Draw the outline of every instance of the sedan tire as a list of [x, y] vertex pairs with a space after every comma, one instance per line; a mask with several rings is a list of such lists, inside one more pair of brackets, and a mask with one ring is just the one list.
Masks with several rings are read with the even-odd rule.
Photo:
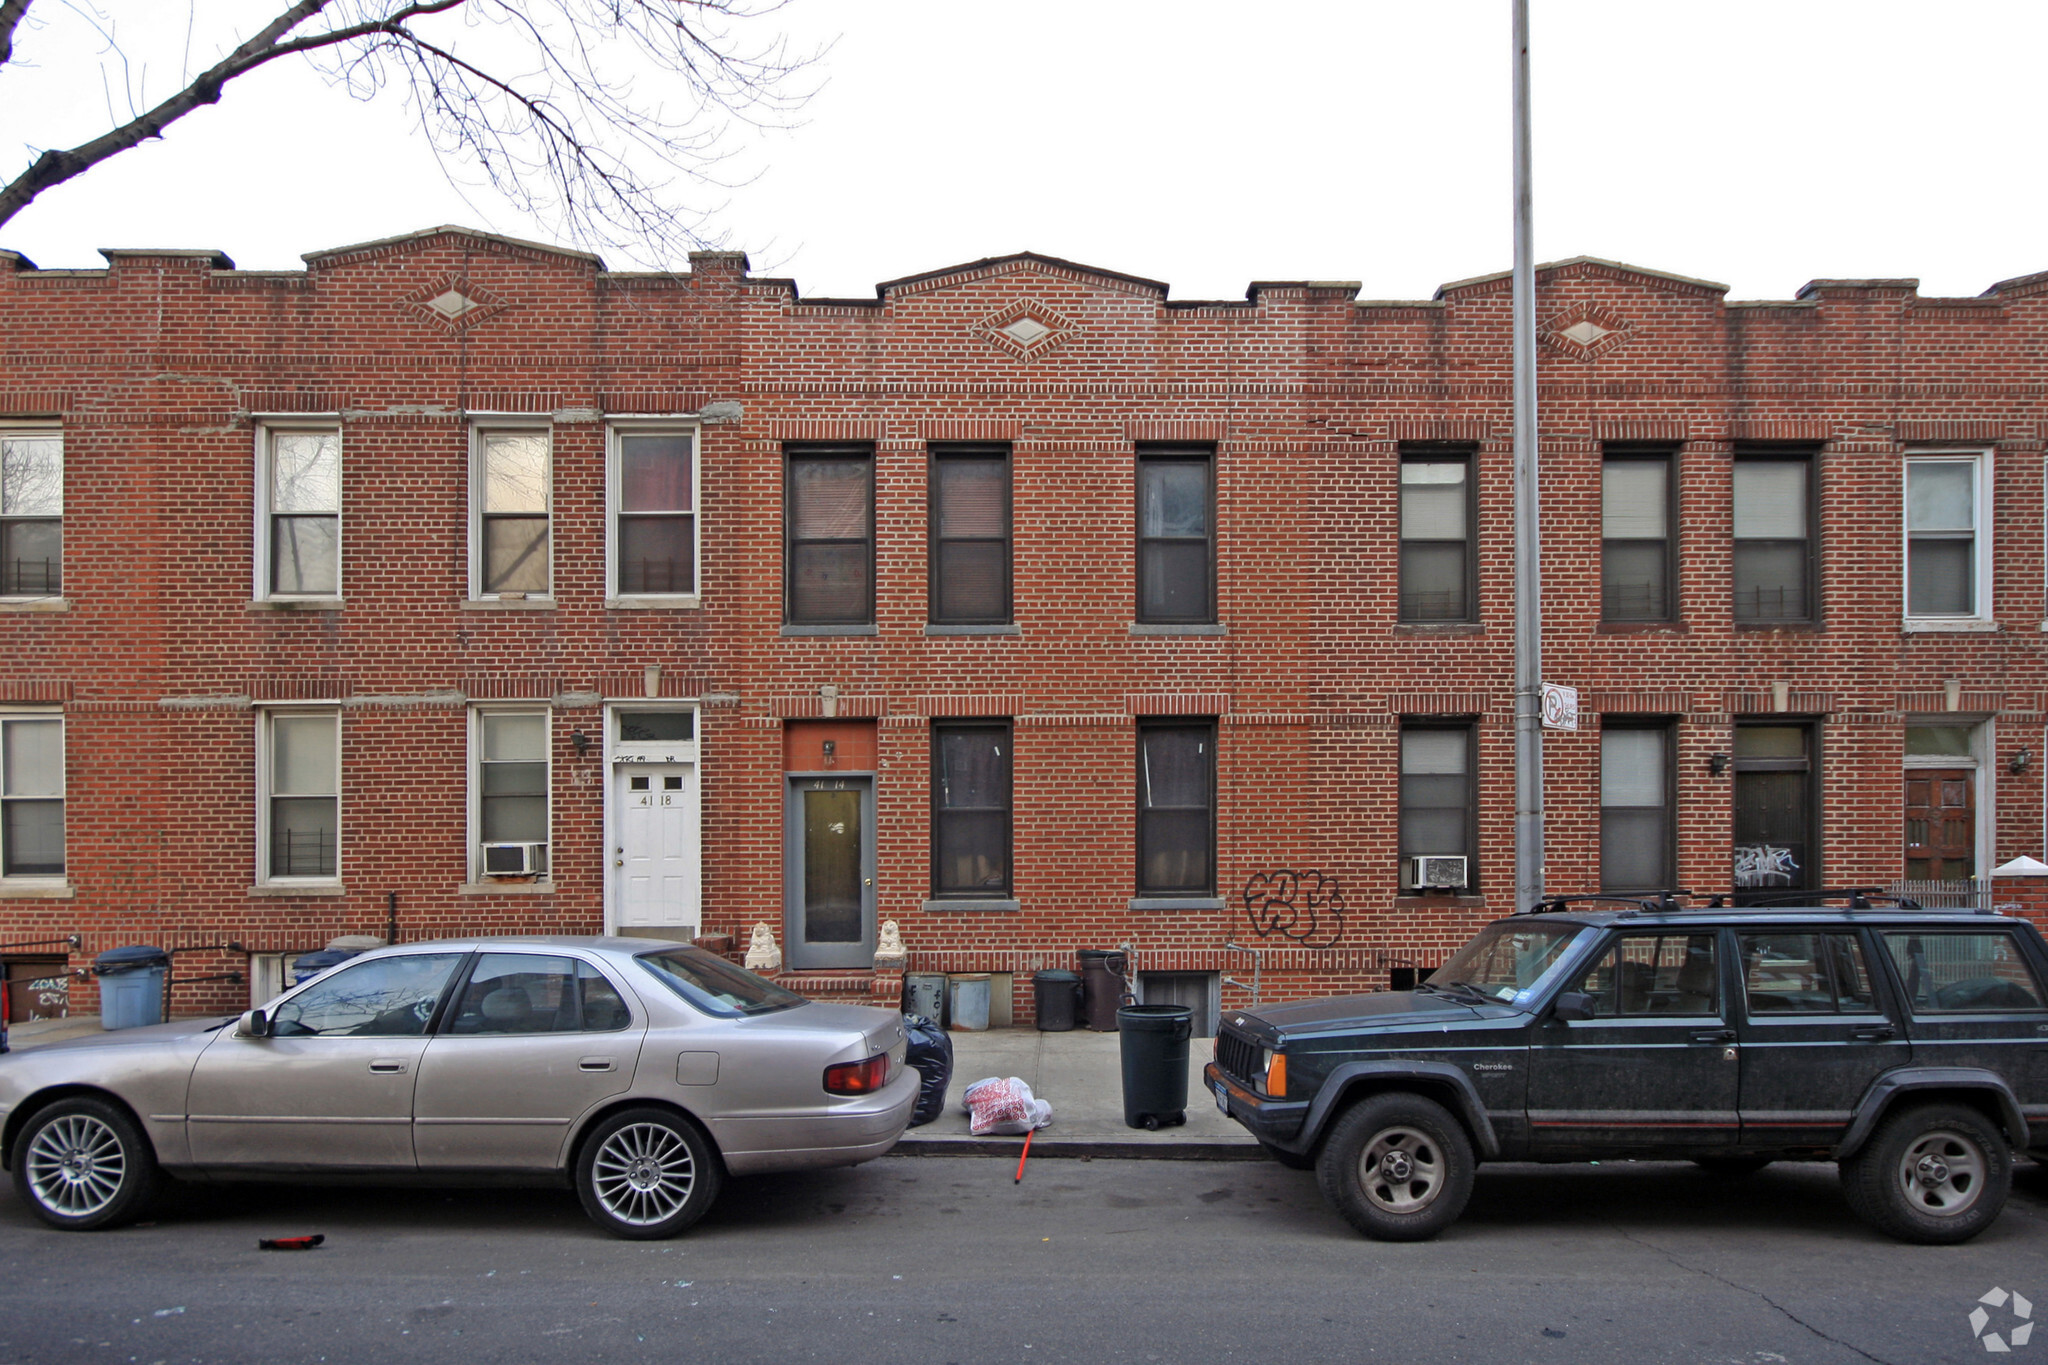
[[1352, 1106], [1336, 1123], [1317, 1160], [1318, 1181], [1326, 1202], [1362, 1234], [1380, 1241], [1417, 1241], [1432, 1238], [1458, 1218], [1472, 1193], [1476, 1162], [1470, 1142], [1461, 1125], [1442, 1105], [1418, 1095], [1397, 1092], [1373, 1096]]
[[653, 1240], [677, 1235], [698, 1221], [716, 1201], [724, 1183], [724, 1170], [711, 1144], [693, 1122], [669, 1110], [647, 1107], [624, 1110], [600, 1122], [583, 1142], [576, 1162], [576, 1188], [586, 1213], [604, 1230], [628, 1240]]
[[1954, 1244], [1970, 1239], [1994, 1221], [2002, 1209], [2011, 1182], [2011, 1152], [2002, 1130], [1977, 1110], [1960, 1104], [1934, 1104], [1909, 1107], [1886, 1118], [1865, 1146], [1840, 1166], [1844, 1197], [1860, 1219], [1892, 1237], [1919, 1244]]
[[127, 1112], [108, 1101], [81, 1096], [59, 1100], [34, 1113], [17, 1136], [13, 1154], [13, 1177], [17, 1195], [46, 1225], [63, 1230], [91, 1230], [114, 1226], [141, 1216], [154, 1201], [163, 1181], [150, 1143]]

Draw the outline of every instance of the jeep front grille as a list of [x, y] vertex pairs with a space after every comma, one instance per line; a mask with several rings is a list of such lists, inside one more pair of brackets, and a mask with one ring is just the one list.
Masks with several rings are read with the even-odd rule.
[[1263, 1070], [1260, 1064], [1263, 1050], [1258, 1043], [1233, 1033], [1227, 1026], [1217, 1035], [1216, 1056], [1219, 1066], [1225, 1074], [1256, 1089], [1262, 1089], [1264, 1082]]

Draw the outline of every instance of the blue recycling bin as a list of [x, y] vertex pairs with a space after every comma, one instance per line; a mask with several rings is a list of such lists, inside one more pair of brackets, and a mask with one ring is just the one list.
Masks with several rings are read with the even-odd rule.
[[154, 946], [128, 945], [100, 954], [93, 962], [101, 993], [101, 1027], [107, 1031], [157, 1024], [163, 1021], [164, 987], [170, 961], [168, 952]]

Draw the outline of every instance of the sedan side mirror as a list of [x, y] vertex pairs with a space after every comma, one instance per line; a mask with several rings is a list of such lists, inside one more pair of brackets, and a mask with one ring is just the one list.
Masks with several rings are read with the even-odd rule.
[[1567, 1021], [1580, 1021], [1592, 1019], [1595, 1015], [1593, 998], [1582, 992], [1564, 992], [1557, 997], [1552, 1012], [1554, 1018]]
[[235, 1032], [235, 1036], [258, 1038], [270, 1036], [270, 1021], [266, 1011], [260, 1008], [247, 1011], [240, 1017]]

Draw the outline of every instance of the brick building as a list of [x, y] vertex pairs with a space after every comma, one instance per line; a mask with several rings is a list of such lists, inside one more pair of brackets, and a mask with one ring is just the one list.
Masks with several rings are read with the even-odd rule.
[[[1513, 874], [1509, 294], [1505, 274], [1446, 284], [1432, 301], [1363, 301], [1343, 282], [1254, 283], [1244, 301], [1174, 302], [1163, 284], [1026, 253], [886, 283], [872, 300], [809, 299], [730, 254], [697, 254], [687, 275], [613, 273], [589, 255], [444, 227], [308, 256], [304, 272], [242, 272], [214, 252], [110, 251], [106, 270], [44, 270], [0, 252], [0, 937], [14, 977], [52, 980], [116, 943], [177, 947], [179, 978], [257, 967], [344, 934], [623, 930], [678, 938], [772, 926], [805, 990], [885, 997], [897, 983], [870, 970], [878, 921], [899, 923], [913, 970], [997, 972], [996, 1015], [1029, 1018], [1031, 971], [1128, 942], [1154, 996], [1238, 1003], [1255, 970], [1266, 997], [1385, 984], [1392, 966], [1432, 962], [1509, 902]], [[1547, 676], [1581, 689], [1580, 729], [1548, 736], [1550, 887], [1789, 888], [1971, 878], [2042, 843], [2046, 275], [1999, 283], [1978, 299], [1920, 299], [1911, 280], [1815, 281], [1791, 301], [1729, 302], [1716, 284], [1583, 258], [1539, 271]], [[246, 987], [182, 986], [174, 1009], [239, 1007]]]

